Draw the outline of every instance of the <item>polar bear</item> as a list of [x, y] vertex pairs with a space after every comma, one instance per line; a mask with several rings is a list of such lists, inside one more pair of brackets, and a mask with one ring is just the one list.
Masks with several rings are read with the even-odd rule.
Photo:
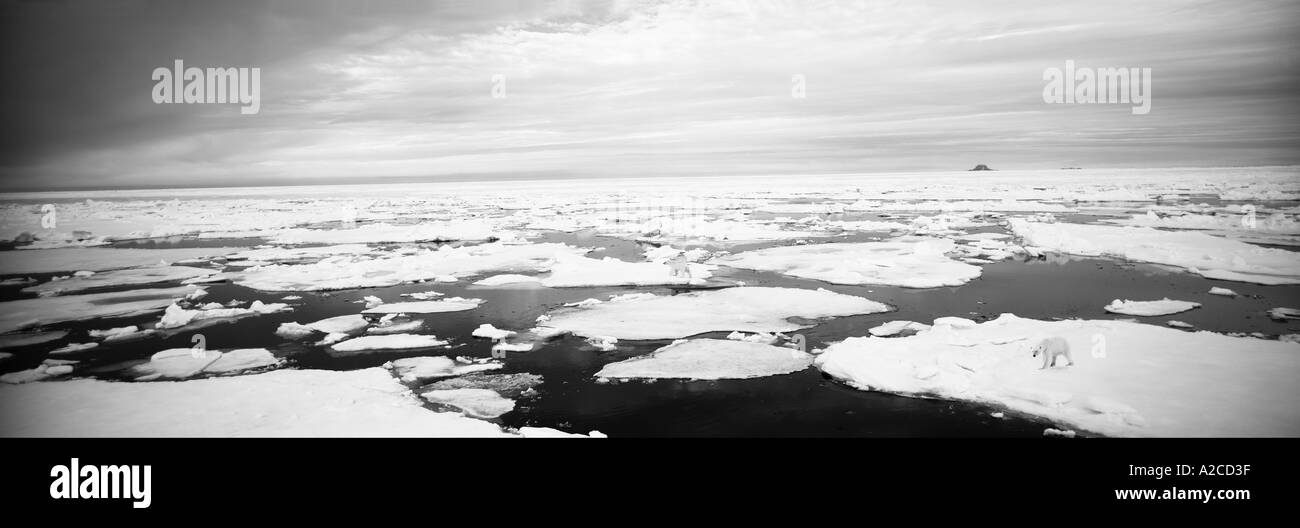
[[1043, 356], [1043, 363], [1039, 370], [1045, 369], [1050, 366], [1055, 366], [1056, 359], [1062, 356], [1069, 361], [1069, 367], [1075, 364], [1070, 353], [1070, 348], [1068, 343], [1064, 338], [1057, 336], [1052, 336], [1044, 338], [1032, 347], [1033, 357], [1038, 357], [1041, 353]]

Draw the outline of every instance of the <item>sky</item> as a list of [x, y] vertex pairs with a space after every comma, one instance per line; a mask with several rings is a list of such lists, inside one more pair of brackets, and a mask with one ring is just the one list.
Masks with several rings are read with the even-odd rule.
[[[651, 177], [963, 170], [982, 163], [997, 169], [1276, 165], [1300, 164], [1300, 2], [1288, 1], [831, 1], [474, 1], [17, 1], [1, 0], [0, 104], [0, 190], [222, 186], [521, 178]], [[261, 105], [258, 114], [242, 115], [237, 104], [155, 104], [152, 71], [180, 59], [188, 66], [261, 68]], [[1044, 70], [1064, 68], [1067, 60], [1089, 68], [1151, 68], [1151, 112], [1135, 116], [1129, 104], [1046, 104]]]

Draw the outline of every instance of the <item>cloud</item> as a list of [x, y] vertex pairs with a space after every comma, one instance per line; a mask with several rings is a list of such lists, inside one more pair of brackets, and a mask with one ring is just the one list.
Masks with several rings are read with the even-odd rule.
[[[4, 186], [190, 185], [357, 181], [374, 178], [541, 174], [590, 177], [966, 168], [978, 162], [1007, 167], [1300, 163], [1295, 152], [1297, 7], [1287, 2], [1130, 3], [1103, 1], [1078, 10], [1077, 4], [1033, 2], [818, 2], [626, 1], [622, 2], [404, 2], [324, 9], [313, 3], [251, 3], [201, 20], [154, 14], [184, 30], [178, 40], [140, 29], [130, 17], [95, 34], [113, 43], [93, 55], [107, 70], [58, 95], [81, 97], [67, 108], [29, 86], [18, 95], [35, 99], [40, 112], [22, 112], [12, 117], [39, 132], [5, 147]], [[148, 71], [172, 59], [263, 67], [262, 113], [241, 117], [235, 107], [148, 104]], [[1042, 69], [1062, 66], [1067, 58], [1093, 67], [1151, 67], [1155, 78], [1155, 102], [1148, 116], [1132, 116], [1125, 105], [1044, 105]], [[57, 82], [59, 68], [51, 65], [27, 82]], [[806, 98], [791, 97], [794, 76], [806, 79]], [[505, 98], [493, 98], [494, 76], [504, 76]], [[25, 52], [12, 63], [43, 64]], [[62, 35], [83, 29], [73, 22]]]

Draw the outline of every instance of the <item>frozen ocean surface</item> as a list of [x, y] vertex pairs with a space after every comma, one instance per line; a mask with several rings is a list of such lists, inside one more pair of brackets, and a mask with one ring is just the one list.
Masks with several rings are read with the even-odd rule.
[[[611, 436], [1041, 436], [1047, 427], [1114, 436], [1300, 436], [1300, 411], [1282, 404], [1300, 399], [1300, 324], [1283, 309], [1300, 307], [1300, 167], [1218, 169], [1019, 171], [781, 177], [472, 182], [382, 185], [16, 193], [0, 197], [0, 398], [6, 435], [325, 435], [549, 435], [598, 432]], [[1066, 335], [1081, 365], [1040, 371], [1028, 348], [1036, 338]], [[329, 386], [315, 402], [298, 388]], [[260, 405], [262, 414], [237, 412], [236, 405]]]

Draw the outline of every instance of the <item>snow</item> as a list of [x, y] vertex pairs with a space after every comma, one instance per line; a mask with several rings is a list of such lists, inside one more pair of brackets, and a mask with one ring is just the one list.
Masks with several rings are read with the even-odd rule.
[[492, 325], [486, 323], [481, 325], [473, 331], [471, 335], [475, 337], [480, 337], [495, 340], [500, 340], [514, 335], [518, 332], [508, 330], [504, 330], [496, 328]]
[[1230, 289], [1219, 287], [1212, 287], [1208, 293], [1214, 295], [1226, 296], [1230, 297], [1234, 297], [1238, 295], [1236, 292]]
[[1200, 307], [1201, 303], [1173, 300], [1165, 298], [1157, 301], [1135, 301], [1115, 299], [1105, 307], [1106, 312], [1138, 316], [1161, 316], [1184, 312]]
[[124, 269], [48, 282], [25, 288], [21, 291], [28, 293], [35, 293], [42, 296], [61, 295], [99, 288], [134, 286], [167, 282], [177, 282], [211, 276], [217, 273], [216, 270], [183, 266], [156, 266], [158, 267]]
[[[827, 374], [857, 388], [913, 396], [965, 400], [992, 405], [1049, 419], [1061, 425], [1111, 436], [1295, 436], [1300, 433], [1300, 410], [1292, 404], [1300, 395], [1300, 385], [1293, 377], [1300, 365], [1294, 344], [1202, 332], [1190, 332], [1134, 322], [1097, 320], [1037, 321], [1008, 314], [968, 329], [937, 327], [907, 338], [854, 337], [828, 347], [814, 362]], [[1031, 357], [1032, 336], [1062, 336], [1071, 346], [1075, 366], [1059, 366], [1040, 371], [1041, 358]]]
[[648, 355], [606, 365], [594, 375], [598, 378], [625, 378], [713, 380], [720, 379], [745, 379], [791, 373], [806, 369], [812, 363], [812, 356], [792, 349], [760, 343], [722, 339], [694, 339], [678, 341], [659, 349]]
[[0, 408], [7, 421], [0, 435], [23, 437], [354, 437], [511, 436], [496, 425], [450, 413], [435, 413], [424, 408], [411, 392], [380, 367], [354, 371], [282, 370], [243, 376], [210, 378], [178, 382], [128, 383], [84, 379], [0, 388]]
[[483, 299], [454, 297], [433, 301], [418, 301], [383, 304], [368, 308], [361, 313], [365, 314], [422, 314], [452, 312], [471, 310], [476, 308], [485, 301]]
[[1161, 231], [1153, 228], [1030, 222], [1014, 218], [1009, 220], [1009, 228], [1026, 243], [1043, 249], [1085, 256], [1104, 256], [1180, 267], [1209, 278], [1263, 284], [1300, 284], [1300, 261], [1294, 252], [1258, 246], [1197, 232]]
[[192, 286], [160, 289], [132, 290], [117, 292], [24, 299], [0, 303], [0, 332], [8, 332], [39, 324], [46, 325], [72, 321], [139, 315], [159, 311], [172, 304], [174, 300], [183, 298], [192, 291]]
[[481, 363], [469, 363], [457, 361], [443, 356], [423, 356], [419, 357], [402, 358], [388, 362], [384, 366], [392, 370], [405, 383], [423, 383], [433, 379], [463, 375], [483, 371], [499, 369], [503, 367], [502, 363], [493, 361]]
[[775, 272], [837, 284], [874, 284], [921, 288], [962, 285], [980, 276], [982, 268], [947, 258], [944, 254], [955, 249], [955, 242], [944, 239], [910, 238], [880, 242], [840, 243], [778, 247], [740, 253], [713, 259], [711, 263], [740, 268]]
[[283, 362], [265, 349], [238, 349], [226, 351], [210, 350], [197, 350], [186, 348], [177, 348], [162, 351], [154, 354], [147, 363], [132, 367], [132, 371], [138, 375], [138, 379], [148, 380], [161, 379], [183, 379], [208, 374], [227, 374], [278, 366]]
[[421, 397], [431, 402], [452, 406], [461, 409], [468, 416], [478, 418], [485, 418], [489, 419], [498, 417], [513, 410], [515, 406], [515, 402], [498, 394], [494, 391], [485, 389], [450, 389], [446, 390], [432, 390], [421, 393]]
[[514, 244], [491, 243], [461, 247], [442, 246], [434, 250], [419, 250], [412, 253], [390, 254], [379, 257], [368, 255], [340, 255], [309, 264], [288, 265], [282, 264], [250, 267], [237, 275], [233, 282], [246, 287], [267, 291], [319, 291], [358, 288], [375, 288], [427, 280], [447, 280], [493, 272], [545, 271], [552, 265], [557, 254], [580, 254], [584, 250], [563, 244]]
[[432, 335], [408, 334], [391, 334], [389, 335], [370, 335], [354, 338], [331, 345], [330, 349], [335, 352], [348, 353], [354, 353], [375, 350], [394, 350], [428, 348], [445, 346], [449, 343]]
[[612, 298], [608, 301], [580, 307], [562, 308], [550, 314], [550, 319], [540, 326], [570, 332], [583, 337], [610, 337], [633, 340], [681, 338], [711, 331], [776, 332], [796, 330], [812, 325], [792, 322], [787, 319], [796, 316], [808, 319], [875, 313], [889, 311], [891, 307], [868, 299], [821, 290], [767, 287], [739, 287], [719, 290], [691, 292], [668, 296], [640, 294]]

